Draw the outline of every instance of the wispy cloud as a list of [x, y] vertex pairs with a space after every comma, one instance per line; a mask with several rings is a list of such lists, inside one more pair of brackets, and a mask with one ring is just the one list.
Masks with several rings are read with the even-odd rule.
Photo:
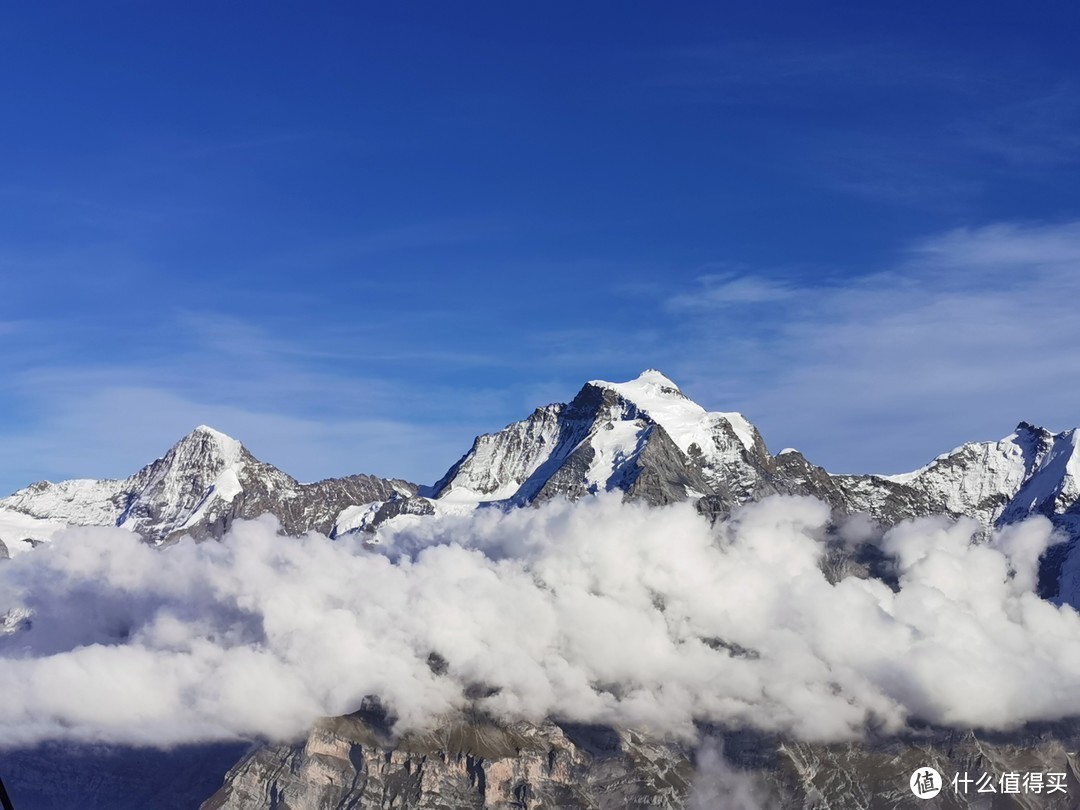
[[[932, 267], [990, 271], [1022, 270], [1033, 266], [1042, 270], [1057, 269], [1063, 271], [1074, 270], [1080, 263], [1080, 221], [1052, 225], [1042, 224], [1002, 223], [979, 228], [960, 228], [918, 243], [913, 248], [913, 253], [924, 260]], [[1021, 279], [1012, 279], [1020, 287]]]
[[[710, 280], [701, 280], [699, 295], [673, 291], [667, 302], [688, 316], [671, 368], [686, 380], [689, 391], [714, 406], [742, 409], [759, 423], [770, 443], [799, 446], [820, 463], [847, 471], [875, 471], [886, 458], [913, 466], [964, 440], [998, 438], [1023, 418], [1061, 428], [1080, 424], [1080, 353], [1080, 320], [1075, 317], [1075, 301], [1080, 300], [1080, 223], [1041, 225], [1005, 223], [979, 228], [958, 229], [918, 242], [890, 269], [824, 285], [803, 277], [797, 287], [781, 286], [791, 294], [770, 300], [771, 316], [755, 329], [752, 319], [724, 317], [733, 304], [726, 299], [710, 304]], [[751, 288], [760, 280], [749, 274], [742, 281]]]
[[672, 296], [666, 300], [667, 307], [675, 312], [698, 312], [759, 304], [774, 303], [789, 300], [797, 293], [796, 286], [781, 280], [732, 271], [708, 274], [697, 277], [697, 287], [693, 291]]
[[997, 105], [982, 114], [958, 123], [956, 128], [961, 137], [977, 149], [995, 157], [1004, 158], [1019, 166], [1038, 167], [1050, 167], [1077, 162], [1080, 157], [1080, 90], [1070, 84], [1064, 83], [1048, 88], [1030, 92], [1021, 98]]
[[[795, 446], [834, 471], [894, 472], [914, 467], [965, 439], [1002, 437], [1022, 418], [1060, 428], [1080, 424], [1080, 321], [1073, 312], [1080, 293], [1080, 223], [1008, 222], [946, 231], [911, 243], [888, 264], [857, 276], [795, 268], [767, 273], [735, 264], [704, 264], [690, 283], [671, 283], [659, 272], [579, 308], [581, 319], [561, 316], [515, 331], [511, 322], [473, 323], [463, 338], [454, 311], [441, 313], [448, 341], [431, 340], [435, 327], [414, 337], [402, 312], [320, 324], [307, 310], [261, 312], [250, 300], [246, 317], [195, 307], [174, 311], [159, 323], [27, 322], [5, 333], [0, 382], [7, 419], [0, 431], [0, 452], [9, 491], [39, 477], [126, 475], [199, 423], [210, 423], [248, 443], [256, 454], [305, 479], [363, 471], [431, 481], [462, 453], [476, 433], [491, 431], [546, 401], [567, 399], [587, 379], [635, 373], [648, 366], [663, 368], [703, 405], [720, 410], [741, 410], [758, 423], [771, 447]], [[83, 342], [94, 351], [72, 351]]]
[[721, 41], [669, 49], [655, 56], [653, 76], [645, 97], [662, 102], [728, 108], [734, 121], [727, 130], [754, 134], [752, 154], [771, 153], [771, 164], [819, 186], [877, 202], [934, 211], [970, 210], [992, 178], [1006, 174], [1047, 182], [1047, 169], [1076, 163], [1080, 150], [1080, 96], [1072, 76], [1056, 65], [1008, 52], [990, 61], [976, 51], [935, 49], [927, 43], [906, 47], [891, 37], [879, 42], [853, 42], [842, 38], [815, 43], [777, 38]]
[[267, 132], [253, 132], [247, 137], [239, 137], [216, 139], [207, 138], [200, 140], [191, 139], [181, 142], [174, 141], [166, 144], [157, 141], [157, 148], [165, 158], [192, 159], [199, 159], [240, 152], [264, 151], [294, 147], [299, 144], [309, 144], [313, 146], [329, 140], [343, 140], [343, 135], [326, 130], [296, 130], [292, 131], [283, 130]]
[[428, 251], [458, 249], [478, 244], [496, 242], [514, 233], [515, 223], [495, 218], [471, 217], [462, 216], [409, 223], [381, 229], [370, 229], [358, 225], [355, 233], [306, 243], [296, 248], [260, 258], [260, 266], [276, 269], [301, 269], [308, 272], [317, 267], [322, 272], [334, 267], [349, 267], [363, 270], [347, 281], [348, 288], [391, 290], [401, 289], [402, 277], [400, 272], [376, 272], [388, 258], [413, 257]]
[[10, 478], [9, 490], [41, 478], [44, 470], [61, 477], [125, 477], [153, 459], [196, 425], [205, 422], [241, 439], [254, 454], [304, 481], [361, 472], [415, 478], [418, 471], [428, 472], [434, 463], [448, 467], [462, 451], [474, 427], [435, 426], [380, 414], [316, 417], [291, 409], [284, 410], [269, 402], [263, 410], [250, 402], [225, 403], [181, 395], [166, 388], [106, 385], [87, 388], [81, 397], [64, 397], [52, 403], [37, 424], [16, 434], [0, 434], [0, 455], [6, 460], [4, 474]]
[[[814, 88], [816, 98], [829, 89], [917, 87], [931, 85], [936, 88], [964, 92], [981, 89], [979, 73], [955, 58], [925, 54], [920, 61], [889, 42], [808, 46], [805, 40], [776, 41], [756, 40], [752, 41], [727, 41], [669, 49], [658, 56], [660, 67], [654, 79], [655, 85], [702, 91], [698, 98], [703, 101], [721, 102], [742, 97], [747, 93], [766, 94], [774, 98], [808, 87]], [[801, 103], [811, 104], [811, 99], [804, 97]]]
[[12, 335], [24, 329], [28, 322], [16, 320], [0, 320], [0, 336]]
[[[7, 491], [43, 477], [120, 477], [135, 471], [199, 423], [210, 424], [244, 441], [259, 456], [306, 480], [365, 471], [428, 481], [452, 463], [500, 406], [500, 394], [479, 386], [464, 390], [449, 382], [409, 380], [401, 375], [378, 373], [349, 354], [338, 355], [327, 335], [311, 334], [288, 339], [266, 326], [215, 312], [183, 311], [159, 333], [147, 334], [122, 357], [116, 355], [96, 362], [63, 356], [64, 342], [42, 348], [21, 365], [8, 358], [0, 385], [7, 407], [23, 414], [0, 429], [0, 448]], [[446, 401], [456, 402], [453, 411], [446, 411]]]

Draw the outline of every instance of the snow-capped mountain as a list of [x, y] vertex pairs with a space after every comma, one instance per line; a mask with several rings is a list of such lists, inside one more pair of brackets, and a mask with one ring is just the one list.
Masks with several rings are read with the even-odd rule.
[[1001, 441], [967, 443], [920, 469], [903, 475], [831, 475], [790, 448], [772, 456], [752, 423], [739, 413], [709, 412], [685, 396], [677, 385], [658, 371], [650, 370], [628, 383], [588, 382], [569, 404], [551, 404], [495, 433], [479, 436], [471, 448], [432, 489], [420, 491], [436, 503], [479, 503], [497, 501], [518, 505], [557, 495], [574, 498], [590, 492], [620, 490], [654, 504], [694, 498], [710, 514], [724, 513], [739, 503], [774, 493], [807, 494], [822, 498], [842, 512], [865, 512], [887, 525], [909, 517], [931, 514], [974, 517], [987, 528], [1038, 513], [1053, 517], [1071, 514], [1080, 495], [1080, 458], [1075, 430], [1058, 434], [1024, 423]]
[[586, 384], [570, 403], [544, 406], [522, 421], [477, 438], [470, 449], [431, 490], [421, 490], [437, 510], [443, 504], [472, 504], [492, 502], [520, 505], [556, 496], [576, 498], [588, 493], [616, 490], [654, 504], [694, 499], [708, 515], [724, 514], [740, 503], [774, 493], [815, 495], [844, 511], [867, 510], [880, 519], [894, 520], [929, 511], [929, 499], [919, 491], [881, 478], [832, 476], [791, 449], [772, 457], [756, 427], [739, 412], [709, 412], [685, 396], [674, 382], [656, 370], [650, 370], [624, 384], [595, 380]]
[[[986, 527], [1014, 522], [1034, 514], [1043, 514], [1063, 526], [1069, 525], [1078, 508], [1077, 500], [1080, 495], [1080, 456], [1075, 429], [1056, 434], [1022, 421], [1013, 433], [998, 441], [970, 442], [936, 458], [929, 464], [910, 473], [888, 476], [835, 476], [850, 496], [852, 508], [888, 512], [879, 505], [882, 498], [903, 499], [919, 505], [912, 512], [974, 517]], [[904, 509], [897, 509], [889, 523], [907, 516]]]
[[496, 433], [479, 436], [468, 453], [432, 488], [431, 496], [436, 499], [470, 502], [506, 501], [520, 505], [557, 495], [572, 497], [599, 491], [621, 490], [652, 503], [665, 503], [733, 489], [743, 495], [752, 492], [762, 476], [760, 468], [767, 455], [760, 436], [752, 424], [739, 413], [711, 413], [687, 398], [669, 378], [651, 369], [626, 384], [591, 380], [569, 404], [553, 404], [537, 409], [531, 416]]
[[482, 504], [521, 506], [558, 496], [574, 499], [592, 492], [617, 491], [654, 505], [693, 499], [704, 514], [722, 515], [741, 503], [775, 493], [812, 495], [828, 502], [840, 513], [864, 512], [886, 526], [911, 517], [932, 514], [975, 517], [986, 529], [1036, 513], [1046, 515], [1067, 531], [1080, 538], [1080, 457], [1076, 430], [1055, 434], [1023, 422], [1001, 441], [967, 443], [911, 473], [900, 475], [832, 475], [791, 449], [772, 456], [755, 426], [738, 412], [710, 412], [684, 395], [673, 381], [653, 369], [628, 382], [591, 381], [569, 402], [542, 406], [523, 420], [476, 438], [468, 452], [433, 486], [420, 488], [406, 482], [361, 475], [304, 484], [252, 456], [238, 441], [205, 426], [194, 429], [163, 456], [126, 479], [37, 482], [0, 501], [0, 557], [23, 550], [68, 525], [117, 525], [161, 544], [188, 533], [200, 538], [220, 536], [233, 519], [274, 513], [288, 533], [370, 531], [395, 518], [471, 509]]
[[75, 479], [58, 483], [37, 482], [0, 500], [0, 536], [11, 553], [27, 548], [29, 541], [44, 540], [67, 525], [96, 525], [124, 527], [154, 543], [167, 543], [187, 533], [197, 538], [220, 537], [234, 518], [252, 518], [269, 512], [277, 515], [285, 531], [296, 534], [311, 530], [333, 534], [338, 516], [359, 505], [414, 494], [417, 488], [408, 482], [358, 475], [303, 484], [251, 455], [238, 440], [202, 425], [180, 440], [166, 454], [124, 480]]
[[[653, 369], [626, 383], [590, 381], [569, 403], [549, 404], [497, 432], [477, 437], [469, 451], [431, 488], [421, 488], [416, 496], [397, 495], [385, 504], [372, 504], [340, 529], [374, 531], [384, 522], [402, 516], [467, 510], [482, 504], [521, 506], [558, 496], [574, 499], [592, 492], [617, 491], [654, 505], [692, 499], [700, 512], [716, 518], [740, 504], [772, 494], [810, 495], [828, 502], [839, 515], [865, 513], [886, 528], [908, 518], [937, 514], [974, 517], [985, 530], [1035, 514], [1049, 516], [1075, 542], [1052, 551], [1046, 566], [1043, 592], [1080, 603], [1080, 549], [1080, 471], [1075, 430], [1054, 434], [1023, 422], [1001, 441], [967, 443], [911, 473], [899, 475], [832, 475], [790, 448], [772, 456], [754, 425], [738, 412], [709, 412], [685, 396], [673, 381]], [[869, 571], [842, 550], [830, 563], [838, 576]]]

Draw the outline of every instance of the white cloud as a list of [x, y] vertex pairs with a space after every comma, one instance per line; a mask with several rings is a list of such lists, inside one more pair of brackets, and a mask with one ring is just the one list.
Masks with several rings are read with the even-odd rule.
[[[933, 723], [1001, 728], [1080, 712], [1080, 616], [1032, 594], [1036, 556], [1051, 539], [1048, 521], [1031, 520], [984, 546], [970, 546], [971, 525], [932, 519], [899, 526], [882, 541], [898, 561], [901, 589], [896, 594], [880, 582], [849, 579], [832, 586], [817, 569], [830, 510], [812, 499], [776, 498], [745, 507], [714, 529], [686, 503], [657, 510], [604, 495], [580, 503], [405, 522], [385, 532], [385, 553], [368, 552], [357, 539], [281, 538], [271, 518], [237, 525], [225, 541], [152, 550], [118, 529], [73, 529], [49, 546], [0, 564], [0, 606], [33, 609], [32, 625], [0, 643], [0, 723], [10, 746], [57, 738], [160, 744], [261, 735], [280, 740], [301, 733], [316, 716], [353, 711], [365, 695], [378, 694], [395, 710], [403, 727], [420, 727], [464, 703], [469, 684], [497, 690], [480, 704], [501, 716], [629, 725], [690, 737], [697, 719], [821, 740], [858, 737], [867, 725], [896, 732], [913, 716]], [[449, 662], [447, 675], [435, 675], [427, 661], [433, 651]]]
[[676, 312], [717, 310], [721, 308], [778, 302], [792, 298], [797, 292], [793, 285], [770, 279], [729, 273], [703, 275], [698, 280], [699, 288], [692, 292], [675, 295], [667, 301], [668, 308]]
[[[1056, 225], [1003, 223], [977, 228], [959, 228], [915, 245], [915, 253], [923, 255], [938, 266], [990, 271], [1000, 269], [1016, 271], [1028, 268], [1053, 269], [1062, 275], [1080, 263], [1080, 221]], [[1013, 282], [1019, 286], [1025, 279], [1013, 278]]]
[[765, 810], [776, 805], [775, 799], [761, 782], [759, 775], [737, 769], [724, 758], [722, 742], [708, 737], [695, 751], [696, 771], [690, 794], [687, 799], [687, 810]]

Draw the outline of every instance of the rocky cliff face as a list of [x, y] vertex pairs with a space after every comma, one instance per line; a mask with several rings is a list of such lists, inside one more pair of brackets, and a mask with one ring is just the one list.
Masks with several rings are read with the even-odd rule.
[[[696, 747], [634, 731], [556, 724], [502, 724], [475, 715], [449, 719], [429, 734], [391, 738], [380, 719], [363, 710], [355, 715], [320, 722], [303, 742], [290, 746], [268, 746], [248, 755], [227, 774], [224, 786], [203, 804], [201, 810], [330, 810], [334, 808], [500, 808], [592, 808], [618, 810], [629, 807], [759, 810], [897, 810], [916, 804], [908, 783], [912, 772], [931, 766], [944, 776], [945, 789], [932, 807], [1043, 810], [1074, 808], [1079, 790], [1078, 728], [1034, 729], [1014, 735], [991, 737], [968, 732], [922, 731], [908, 739], [832, 745], [802, 743], [750, 732], [702, 729], [704, 744]], [[1065, 791], [1001, 793], [1003, 775], [1035, 773], [1062, 784]], [[992, 777], [996, 793], [978, 791], [983, 773]]]
[[676, 746], [653, 743], [635, 733], [600, 728], [518, 723], [501, 724], [478, 717], [460, 717], [429, 732], [393, 740], [366, 711], [353, 716], [325, 721], [314, 728], [305, 741], [294, 746], [266, 747], [248, 756], [230, 771], [221, 790], [203, 804], [201, 810], [232, 810], [279, 807], [294, 810], [327, 810], [331, 808], [486, 808], [680, 806], [688, 791], [692, 769], [687, 754]]

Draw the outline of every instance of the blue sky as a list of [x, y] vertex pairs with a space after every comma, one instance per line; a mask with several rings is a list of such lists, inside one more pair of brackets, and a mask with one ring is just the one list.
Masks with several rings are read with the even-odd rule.
[[1080, 58], [1074, 36], [1080, 13], [1067, 5], [776, 3], [754, 9], [705, 4], [345, 3], [26, 3], [0, 11], [0, 162], [0, 488], [7, 492], [38, 478], [127, 475], [200, 422], [215, 425], [302, 480], [362, 471], [432, 481], [466, 449], [474, 433], [494, 430], [545, 402], [568, 399], [588, 378], [625, 379], [657, 366], [709, 409], [744, 411], [774, 450], [793, 445], [830, 470], [893, 472], [913, 468], [966, 439], [999, 438], [1023, 418], [1060, 430], [1080, 423]]

